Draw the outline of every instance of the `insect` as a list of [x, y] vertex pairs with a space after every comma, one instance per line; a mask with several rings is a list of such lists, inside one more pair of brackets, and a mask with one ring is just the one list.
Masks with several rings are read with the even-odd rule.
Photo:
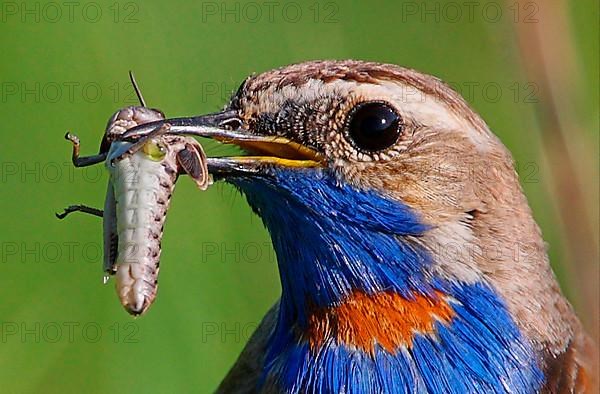
[[131, 315], [139, 315], [145, 312], [156, 299], [163, 228], [172, 195], [179, 173], [189, 174], [201, 190], [205, 190], [212, 182], [207, 170], [206, 157], [200, 144], [193, 138], [167, 134], [170, 125], [166, 124], [134, 142], [119, 140], [125, 131], [138, 125], [164, 119], [162, 112], [146, 107], [138, 92], [142, 106], [130, 106], [117, 111], [109, 121], [97, 156], [79, 157], [80, 143], [78, 137], [69, 133], [64, 137], [73, 143], [72, 161], [77, 168], [104, 162], [109, 174], [107, 193], [103, 210], [81, 205], [68, 206], [63, 213], [56, 215], [60, 220], [70, 213], [77, 211], [103, 217], [104, 257], [104, 270], [107, 275], [116, 275], [116, 290], [123, 306]]

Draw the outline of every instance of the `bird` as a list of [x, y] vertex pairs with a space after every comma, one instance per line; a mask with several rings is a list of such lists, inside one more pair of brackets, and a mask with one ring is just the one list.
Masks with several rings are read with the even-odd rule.
[[216, 392], [221, 393], [573, 393], [596, 392], [598, 349], [562, 293], [551, 268], [543, 238], [521, 187], [510, 152], [479, 115], [450, 86], [433, 76], [395, 65], [355, 60], [323, 60], [294, 64], [247, 77], [222, 111], [212, 114], [168, 119], [128, 130], [126, 138], [135, 139], [167, 121], [173, 133], [207, 137], [242, 148], [245, 155], [207, 158], [208, 169], [214, 178], [231, 184], [241, 191], [270, 234], [277, 258], [282, 296], [267, 313]]

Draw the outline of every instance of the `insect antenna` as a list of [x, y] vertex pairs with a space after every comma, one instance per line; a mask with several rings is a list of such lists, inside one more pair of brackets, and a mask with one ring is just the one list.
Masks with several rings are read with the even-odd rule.
[[130, 80], [141, 105], [146, 108], [146, 104], [144, 99], [142, 95], [134, 75], [132, 71], [130, 69], [129, 74]]

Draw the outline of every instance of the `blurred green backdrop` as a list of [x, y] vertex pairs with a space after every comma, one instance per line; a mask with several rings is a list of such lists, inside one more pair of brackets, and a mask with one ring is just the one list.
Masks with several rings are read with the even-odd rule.
[[[201, 194], [186, 178], [179, 181], [165, 229], [159, 297], [147, 315], [133, 320], [120, 306], [111, 283], [102, 286], [101, 220], [77, 214], [60, 223], [53, 214], [69, 204], [82, 203], [102, 207], [107, 179], [102, 167], [74, 170], [70, 165], [70, 146], [62, 138], [67, 129], [80, 135], [84, 155], [96, 152], [108, 117], [119, 107], [136, 103], [126, 72], [134, 69], [148, 104], [162, 109], [169, 116], [198, 114], [218, 110], [246, 75], [303, 60], [352, 58], [396, 63], [436, 75], [456, 86], [514, 154], [531, 206], [548, 242], [551, 258], [564, 288], [588, 322], [596, 315], [597, 277], [591, 277], [592, 288], [579, 280], [582, 273], [597, 273], [598, 193], [598, 1], [497, 2], [415, 1], [344, 2], [340, 1], [249, 2], [117, 1], [2, 2], [0, 13], [0, 113], [3, 142], [0, 146], [1, 213], [0, 242], [0, 386], [3, 392], [146, 392], [208, 392], [214, 389], [235, 359], [249, 335], [280, 292], [276, 266], [266, 231], [251, 213], [243, 198], [228, 185], [219, 185]], [[557, 112], [563, 138], [549, 146], [543, 118], [549, 110]], [[537, 27], [546, 64], [535, 64], [535, 47], [529, 47], [526, 29]], [[572, 225], [585, 229], [586, 240], [567, 236]], [[571, 162], [571, 172], [556, 174], [556, 163]], [[224, 154], [228, 149], [208, 144], [208, 154]], [[579, 260], [576, 253], [585, 246], [591, 252]], [[573, 180], [568, 188], [560, 179]]]

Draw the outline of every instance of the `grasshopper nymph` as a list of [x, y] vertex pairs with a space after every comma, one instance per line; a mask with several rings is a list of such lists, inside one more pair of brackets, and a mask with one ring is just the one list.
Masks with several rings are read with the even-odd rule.
[[141, 124], [164, 119], [164, 115], [160, 111], [141, 106], [131, 106], [117, 111], [109, 120], [99, 154], [94, 156], [79, 157], [79, 139], [68, 132], [65, 137], [73, 143], [73, 164], [78, 167], [91, 165], [104, 161], [110, 175], [106, 197], [103, 211], [81, 205], [68, 206], [63, 213], [56, 216], [62, 219], [71, 212], [79, 211], [103, 217], [104, 253], [104, 271], [109, 275], [116, 275], [116, 287], [121, 303], [130, 314], [137, 315], [144, 313], [156, 298], [163, 228], [172, 193], [179, 173], [189, 174], [200, 189], [205, 190], [211, 183], [202, 146], [194, 138], [168, 134], [168, 123], [134, 142], [123, 141], [119, 138], [126, 130]]

